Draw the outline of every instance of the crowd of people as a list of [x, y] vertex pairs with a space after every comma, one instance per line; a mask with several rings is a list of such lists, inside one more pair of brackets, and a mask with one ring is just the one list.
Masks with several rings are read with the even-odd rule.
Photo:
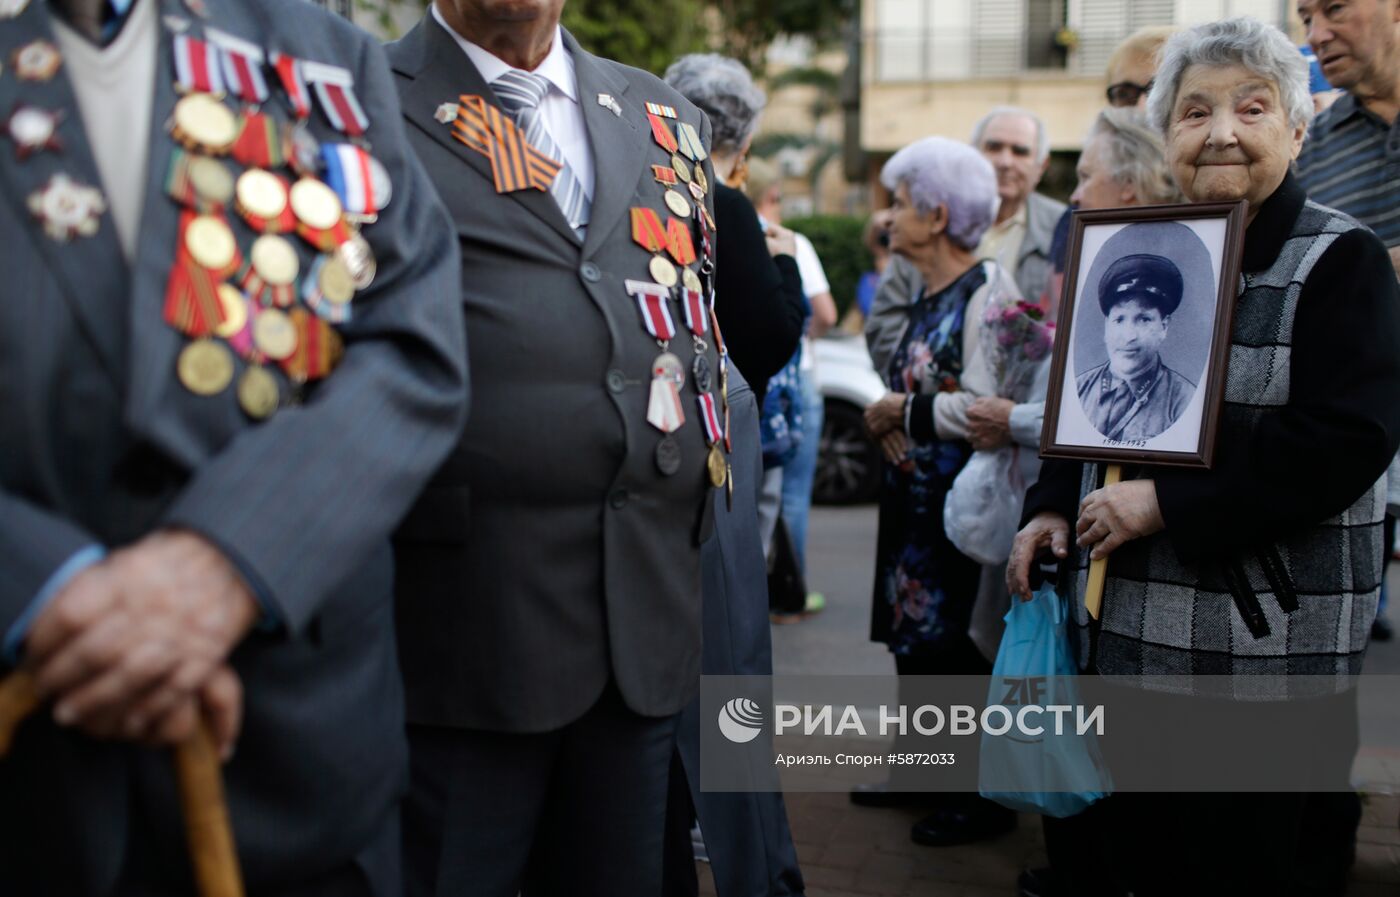
[[[589, 53], [560, 24], [563, 0], [435, 0], [414, 30], [386, 47], [313, 5], [273, 0], [0, 0], [5, 135], [0, 253], [12, 275], [0, 294], [0, 724], [25, 715], [0, 766], [0, 875], [15, 894], [74, 897], [174, 897], [207, 880], [200, 849], [186, 855], [180, 816], [212, 809], [190, 801], [190, 744], [217, 751], [242, 883], [253, 897], [693, 896], [703, 849], [720, 897], [805, 893], [781, 792], [719, 793], [700, 789], [700, 676], [771, 674], [770, 627], [820, 610], [824, 599], [801, 584], [822, 413], [811, 343], [837, 324], [836, 301], [810, 240], [783, 227], [778, 179], [751, 151], [766, 97], [740, 62], [713, 53], [680, 57], [660, 78]], [[1280, 31], [1246, 18], [1134, 34], [1110, 59], [1104, 108], [1085, 137], [1069, 207], [1036, 191], [1051, 161], [1046, 124], [1025, 108], [990, 108], [966, 142], [933, 135], [895, 152], [880, 174], [891, 199], [866, 232], [878, 274], [862, 281], [858, 305], [872, 362], [889, 391], [865, 411], [884, 460], [870, 631], [904, 676], [990, 673], [1008, 610], [1054, 562], [1084, 673], [1131, 677], [1146, 691], [1157, 673], [1255, 675], [1256, 697], [1289, 702], [1288, 676], [1359, 674], [1369, 639], [1389, 637], [1377, 607], [1393, 539], [1400, 439], [1400, 0], [1299, 0], [1315, 67]], [[1133, 466], [1122, 483], [1104, 482], [1100, 464], [1038, 458], [1073, 210], [1243, 200], [1244, 248], [1214, 467]], [[1342, 893], [1359, 809], [1345, 785], [1355, 737], [1318, 761], [1330, 794], [1117, 794], [1075, 817], [1044, 820], [1050, 867], [1021, 873], [1026, 897]], [[1178, 269], [1144, 262], [1085, 287], [1106, 318], [1109, 361], [1078, 382], [1098, 429], [1121, 436], [1180, 415], [1185, 383], [1155, 352], [1183, 298]], [[910, 837], [934, 848], [1007, 833], [1017, 814], [976, 794], [920, 795], [897, 778], [851, 793], [862, 807], [926, 806]], [[991, 456], [1011, 459], [996, 523], [944, 514], [961, 473]], [[1355, 693], [1346, 687], [1296, 710], [1355, 731]], [[1091, 621], [1081, 602], [1090, 561], [1112, 555], [1100, 618]], [[799, 586], [770, 596], [772, 556], [782, 551]], [[1263, 635], [1237, 617], [1245, 598], [1265, 621]], [[1154, 707], [1207, 698], [1160, 693]], [[1009, 362], [1008, 323], [1025, 338]]]

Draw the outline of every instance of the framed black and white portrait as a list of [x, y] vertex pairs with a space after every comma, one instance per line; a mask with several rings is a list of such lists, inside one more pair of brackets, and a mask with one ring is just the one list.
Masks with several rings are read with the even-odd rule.
[[1244, 202], [1126, 208], [1074, 213], [1041, 446], [1043, 456], [1121, 462], [1210, 467], [1224, 387], [1244, 228]]

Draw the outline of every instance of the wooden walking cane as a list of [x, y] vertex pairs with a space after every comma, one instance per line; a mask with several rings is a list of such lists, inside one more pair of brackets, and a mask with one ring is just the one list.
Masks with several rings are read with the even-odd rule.
[[[191, 859], [201, 897], [243, 897], [244, 893], [223, 787], [221, 765], [213, 736], [207, 724], [201, 720], [194, 735], [174, 749], [174, 759]], [[0, 681], [0, 759], [8, 752], [15, 730], [24, 719], [37, 710], [40, 702], [32, 676], [25, 671], [17, 671]]]
[[[1105, 584], [1108, 558], [1103, 557], [1090, 562], [1084, 601], [1089, 614], [1095, 621], [1099, 618]], [[1115, 485], [1121, 481], [1122, 468], [1120, 464], [1112, 463], [1106, 465], [1104, 487]]]

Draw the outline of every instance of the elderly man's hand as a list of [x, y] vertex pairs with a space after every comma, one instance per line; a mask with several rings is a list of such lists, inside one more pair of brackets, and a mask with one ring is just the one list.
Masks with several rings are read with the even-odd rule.
[[1147, 536], [1162, 530], [1165, 526], [1160, 509], [1153, 480], [1133, 480], [1110, 485], [1092, 492], [1082, 500], [1079, 510], [1080, 514], [1076, 527], [1078, 545], [1082, 548], [1093, 547], [1089, 557], [1095, 560], [1106, 557], [1118, 547], [1130, 540]]
[[891, 430], [897, 429], [902, 430], [904, 425], [904, 409], [907, 394], [891, 392], [866, 407], [864, 417], [867, 428], [873, 437], [878, 440]]
[[1011, 437], [1009, 425], [1011, 411], [1016, 405], [1008, 399], [993, 397], [983, 397], [977, 399], [969, 406], [967, 414], [968, 432], [968, 441], [975, 450], [985, 450], [997, 448], [1010, 443]]
[[1009, 592], [1027, 602], [1032, 596], [1029, 580], [1030, 570], [1038, 555], [1046, 549], [1058, 559], [1068, 557], [1069, 523], [1061, 514], [1045, 511], [1037, 514], [1019, 531], [1014, 539], [1006, 571], [1006, 581]]
[[162, 530], [78, 575], [38, 616], [26, 640], [26, 665], [34, 671], [40, 696], [55, 700], [54, 717], [62, 725], [78, 727], [94, 737], [170, 743], [192, 732], [195, 703], [205, 702], [225, 732], [236, 731], [237, 712], [230, 715], [227, 676], [219, 673], [230, 651], [249, 631], [259, 612], [258, 604], [224, 555], [200, 536], [187, 532]]

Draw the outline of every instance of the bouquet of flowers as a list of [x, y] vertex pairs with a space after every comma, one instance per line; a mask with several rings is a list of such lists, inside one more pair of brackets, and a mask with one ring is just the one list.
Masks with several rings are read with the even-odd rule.
[[[944, 505], [945, 530], [953, 544], [964, 554], [986, 565], [1006, 562], [1018, 525], [1022, 503], [1028, 486], [1020, 470], [1020, 447], [1014, 444], [1000, 448], [976, 451], [954, 481]], [[983, 317], [979, 344], [999, 396], [1019, 404], [1027, 401], [1042, 365], [1046, 362], [1054, 343], [1054, 326], [1040, 306], [1006, 293], [992, 295]]]

